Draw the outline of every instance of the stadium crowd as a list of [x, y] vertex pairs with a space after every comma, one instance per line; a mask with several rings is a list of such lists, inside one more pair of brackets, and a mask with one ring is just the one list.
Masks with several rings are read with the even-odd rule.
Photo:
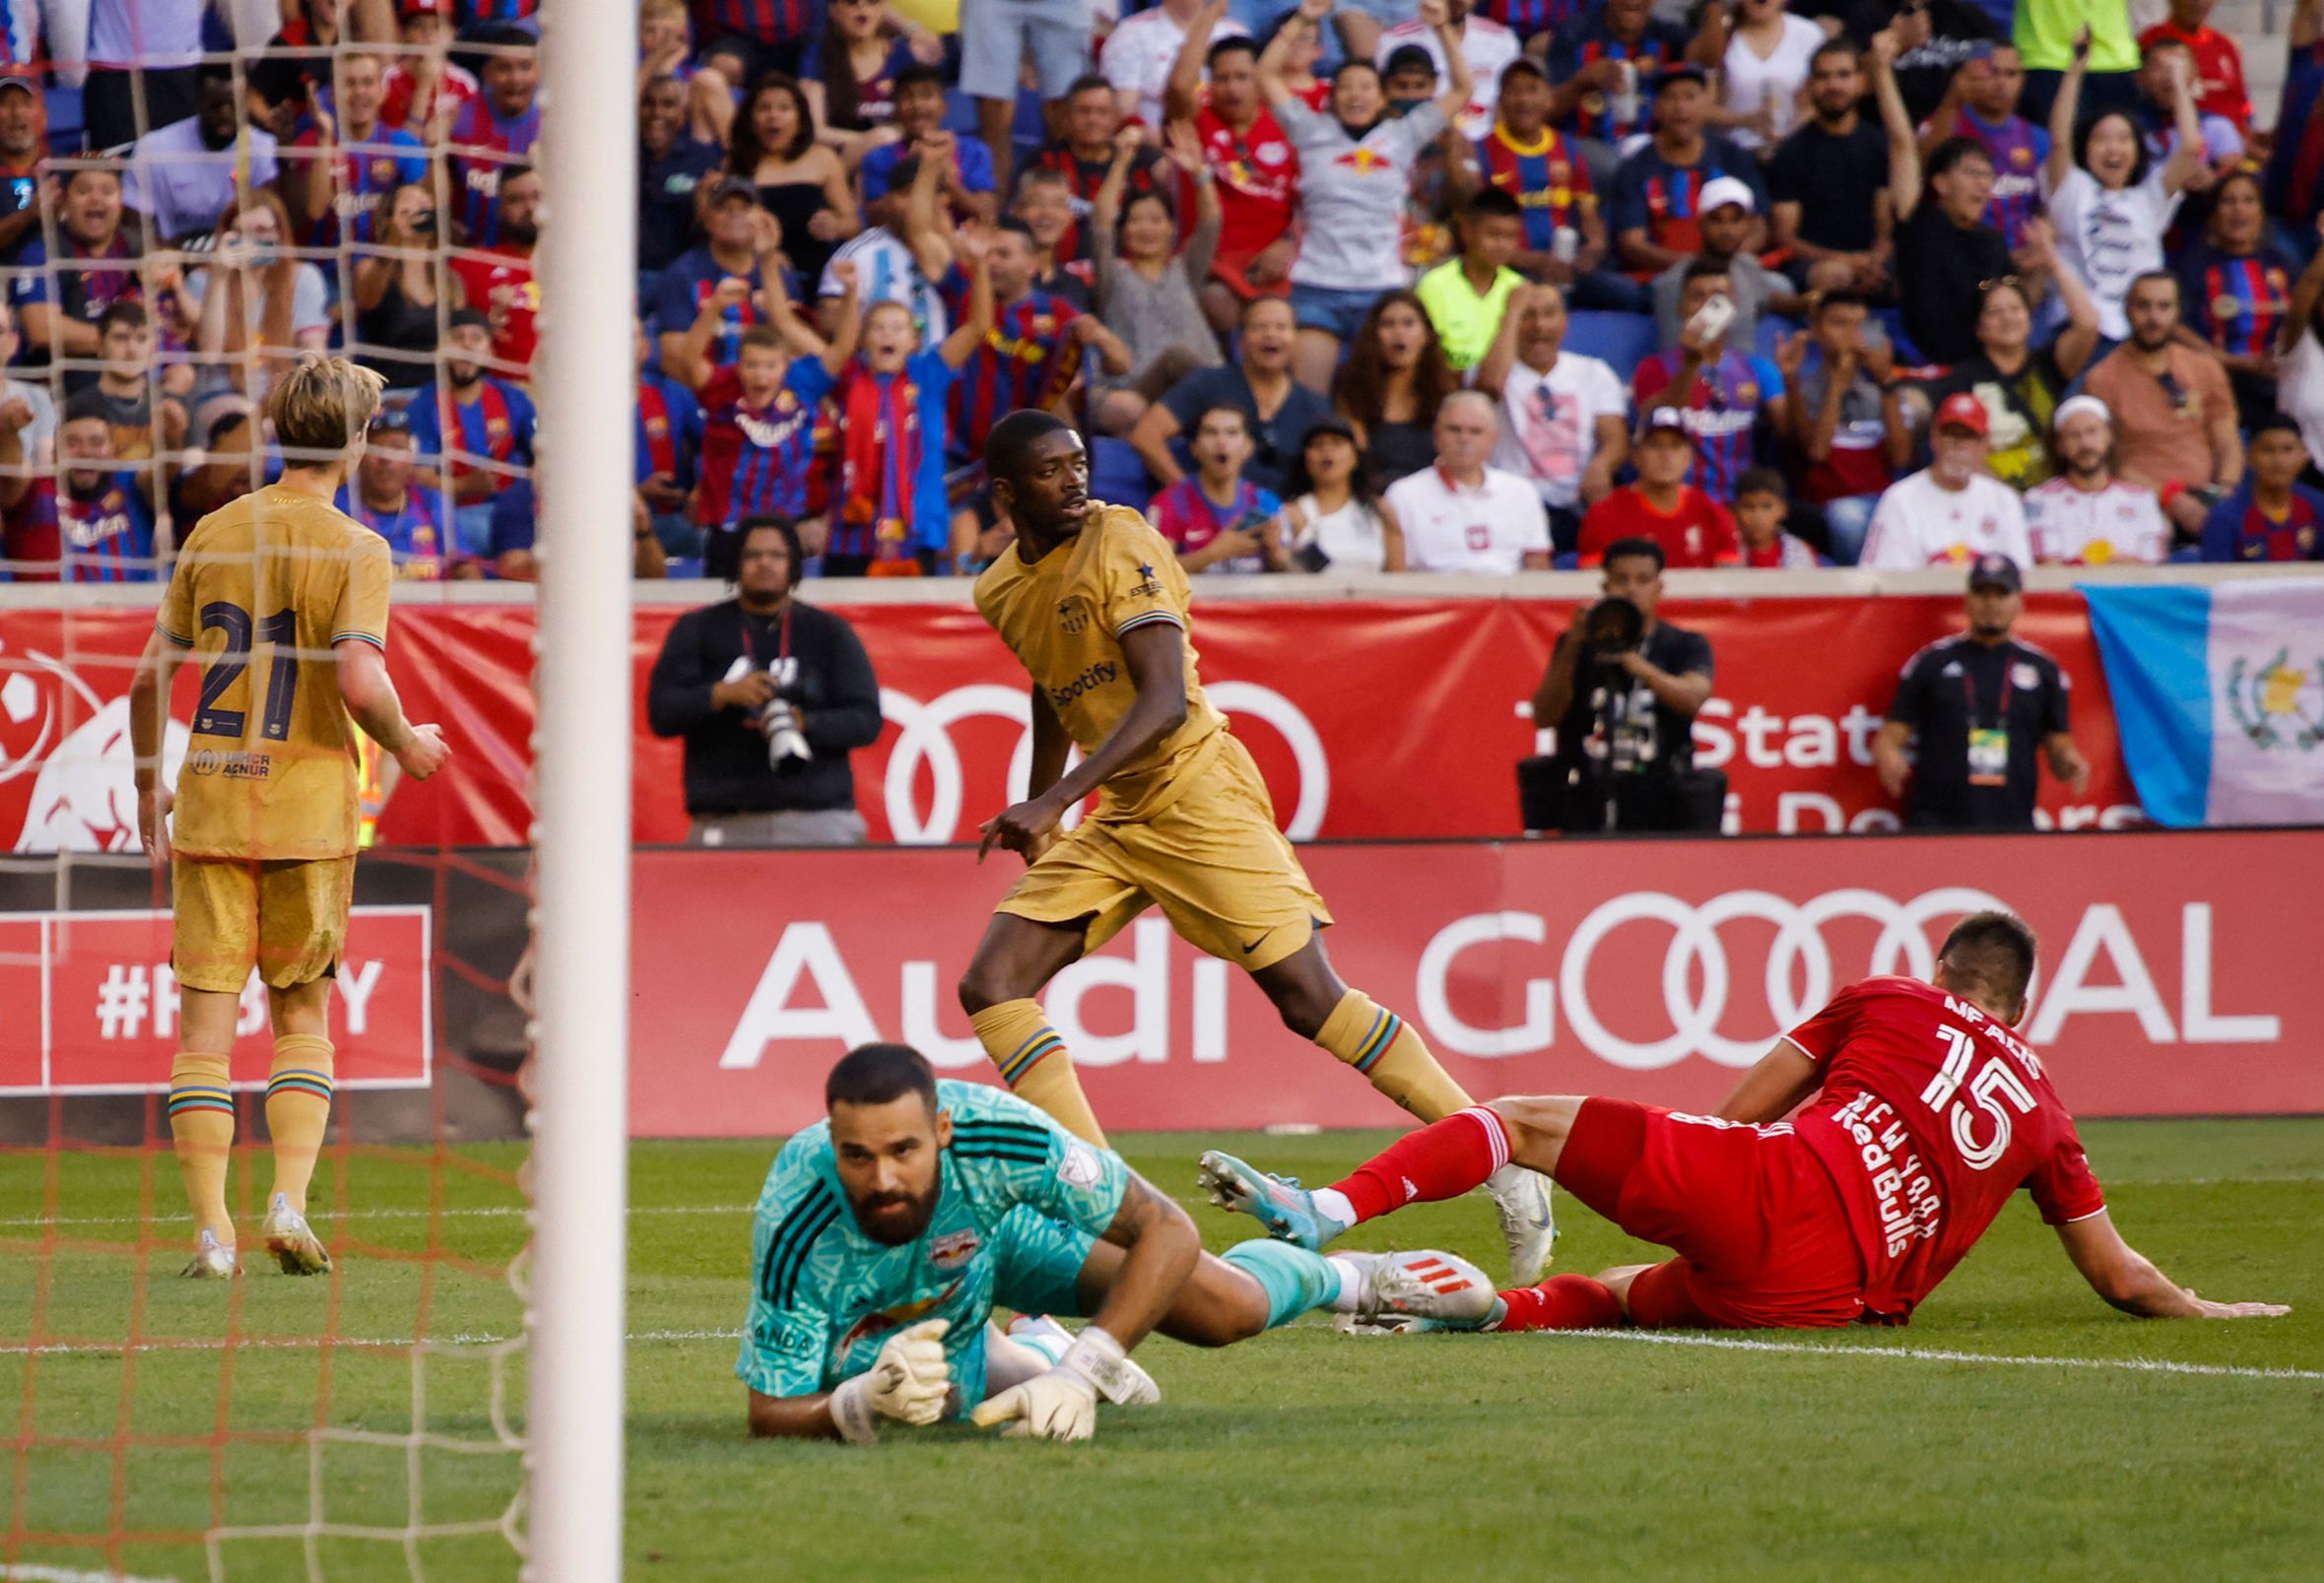
[[[635, 561], [638, 576], [732, 574], [746, 519], [792, 523], [811, 576], [974, 573], [1008, 545], [978, 459], [1001, 414], [1045, 406], [1083, 425], [1100, 498], [1142, 504], [1193, 570], [1246, 574], [1590, 566], [1617, 540], [1652, 539], [1675, 567], [2220, 561], [2324, 559], [2324, 0], [2297, 0], [2274, 132], [2255, 131], [2238, 46], [2186, 0], [2136, 32], [2129, 5], [1982, 0], [644, 0], [640, 7]], [[390, 399], [344, 505], [389, 540], [409, 577], [531, 576], [536, 536], [534, 363], [541, 196], [537, 0], [96, 0], [79, 9], [18, 0], [0, 39], [1, 492], [8, 569], [19, 580], [151, 578], [178, 530], [280, 469], [260, 409], [268, 381], [304, 349], [339, 346], [387, 377]]]

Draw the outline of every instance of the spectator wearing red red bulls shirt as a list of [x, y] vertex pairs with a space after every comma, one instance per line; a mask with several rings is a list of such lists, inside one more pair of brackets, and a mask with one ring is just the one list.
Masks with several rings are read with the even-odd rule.
[[2011, 1030], [2023, 1020], [2038, 952], [2031, 930], [2006, 912], [1969, 914], [1947, 935], [1929, 983], [1889, 976], [1856, 982], [1775, 1043], [1710, 1117], [1602, 1096], [1513, 1097], [1472, 1107], [1410, 1134], [1331, 1187], [1310, 1192], [1267, 1179], [1232, 1155], [1206, 1154], [1202, 1172], [1215, 1200], [1258, 1217], [1277, 1236], [1313, 1248], [1402, 1206], [1461, 1197], [1505, 1163], [1545, 1170], [1578, 1200], [1638, 1237], [1671, 1247], [1678, 1257], [1497, 1292], [1412, 1281], [1411, 1314], [1460, 1328], [1512, 1331], [1616, 1327], [1810, 1328], [1865, 1323], [1905, 1324], [2023, 1187], [2089, 1286], [2110, 1305], [2140, 1317], [2223, 1319], [2285, 1315], [2284, 1304], [2211, 1302], [2171, 1283], [2116, 1231], [2074, 1126], [2037, 1054]]
[[[1076, 80], [1061, 102], [1058, 117], [1062, 133], [1041, 146], [1030, 159], [1027, 168], [1055, 171], [1065, 177], [1071, 191], [1075, 222], [1054, 244], [1055, 261], [1062, 266], [1092, 255], [1096, 248], [1086, 232], [1095, 199], [1113, 165], [1117, 133], [1125, 123], [1110, 88], [1102, 77], [1092, 74]], [[1142, 144], [1134, 153], [1127, 175], [1124, 202], [1142, 192], [1162, 191], [1170, 173], [1158, 149]]]
[[[1198, 20], [1179, 55], [1164, 93], [1170, 122], [1191, 121], [1221, 206], [1221, 232], [1208, 283], [1201, 289], [1202, 305], [1213, 328], [1224, 334], [1232, 330], [1241, 301], [1257, 295], [1288, 296], [1290, 268], [1298, 244], [1292, 226], [1299, 160], [1281, 127], [1258, 96], [1257, 43], [1243, 35], [1228, 36], [1202, 47], [1211, 30]], [[1214, 22], [1226, 12], [1225, 0], [1212, 0], [1202, 17]], [[1207, 63], [1209, 88], [1202, 88]]]
[[528, 166], [514, 166], [501, 173], [497, 208], [498, 244], [481, 252], [456, 252], [448, 262], [460, 304], [485, 312], [494, 335], [493, 354], [506, 378], [526, 380], [537, 342], [536, 318], [540, 303], [533, 264], [541, 187], [540, 174]]
[[531, 35], [518, 29], [497, 28], [483, 31], [471, 42], [496, 46], [481, 68], [482, 94], [464, 103], [452, 120], [448, 135], [455, 187], [454, 208], [466, 244], [487, 248], [498, 241], [496, 198], [504, 169], [526, 163], [542, 128], [538, 99], [539, 66]]
[[450, 0], [398, 0], [399, 33], [407, 52], [386, 70], [380, 115], [383, 122], [412, 132], [432, 150], [439, 146], [465, 104], [483, 92], [474, 74], [446, 58], [444, 51], [452, 36]]
[[2168, 40], [2185, 44], [2194, 58], [2196, 107], [2201, 114], [2222, 116], [2233, 123], [2239, 132], [2250, 133], [2252, 111], [2239, 48], [2232, 37], [2209, 27], [2207, 22], [2218, 0], [2170, 0], [2170, 17], [2143, 32], [2137, 40], [2143, 52], [2150, 50], [2159, 41]]
[[1664, 406], [1651, 411], [1630, 455], [1638, 478], [1634, 484], [1618, 488], [1589, 508], [1581, 524], [1578, 548], [1582, 566], [1598, 565], [1612, 544], [1646, 539], [1661, 547], [1668, 565], [1686, 570], [1736, 564], [1742, 557], [1735, 524], [1727, 508], [1686, 481], [1695, 458], [1694, 440], [1678, 410]]

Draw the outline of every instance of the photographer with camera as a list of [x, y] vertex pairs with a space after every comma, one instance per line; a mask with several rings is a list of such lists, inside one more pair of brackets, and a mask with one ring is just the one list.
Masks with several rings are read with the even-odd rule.
[[1712, 693], [1714, 658], [1703, 635], [1657, 619], [1666, 554], [1653, 539], [1628, 538], [1608, 545], [1603, 558], [1603, 596], [1560, 636], [1532, 701], [1535, 725], [1556, 727], [1555, 755], [1520, 765], [1520, 785], [1527, 828], [1584, 832], [1718, 830], [1723, 811], [1726, 777], [1715, 771], [1696, 772], [1693, 764], [1692, 722]]
[[737, 598], [690, 612], [674, 623], [651, 674], [646, 709], [653, 732], [685, 741], [684, 790], [691, 821], [690, 844], [708, 846], [840, 845], [862, 843], [866, 824], [856, 810], [848, 754], [877, 740], [882, 724], [877, 678], [862, 644], [845, 620], [793, 598], [803, 557], [796, 529], [787, 518], [754, 514], [738, 524]]

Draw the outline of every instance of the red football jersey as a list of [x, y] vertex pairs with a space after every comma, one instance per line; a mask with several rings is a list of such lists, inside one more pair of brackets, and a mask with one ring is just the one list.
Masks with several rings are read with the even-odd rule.
[[1840, 992], [1825, 1009], [1786, 1036], [1816, 1063], [1823, 1088], [1795, 1120], [1796, 1134], [1821, 1157], [1841, 1191], [1865, 1265], [1867, 1314], [1900, 1322], [1950, 1273], [2018, 1188], [2027, 1188], [2046, 1223], [2062, 1224], [2097, 1214], [2106, 1206], [2071, 1120], [2031, 1049], [1976, 1007], [1927, 983], [1892, 976], [1865, 980]]
[[1589, 508], [1581, 524], [1578, 545], [1580, 565], [1599, 565], [1608, 545], [1625, 538], [1646, 538], [1661, 545], [1670, 567], [1698, 569], [1739, 563], [1741, 544], [1731, 513], [1697, 487], [1683, 484], [1677, 505], [1669, 515], [1660, 511], [1634, 487], [1619, 488]]
[[537, 342], [536, 320], [540, 296], [530, 256], [496, 249], [462, 254], [451, 259], [448, 268], [462, 282], [468, 307], [490, 314], [496, 291], [506, 293], [506, 315], [494, 341], [493, 355], [513, 366], [492, 370], [501, 377], [523, 381], [532, 360]]
[[1217, 256], [1238, 267], [1284, 235], [1292, 224], [1295, 188], [1299, 172], [1299, 159], [1270, 112], [1262, 108], [1247, 131], [1239, 134], [1230, 129], [1206, 102], [1197, 113], [1196, 128], [1207, 165], [1216, 177], [1223, 218]]

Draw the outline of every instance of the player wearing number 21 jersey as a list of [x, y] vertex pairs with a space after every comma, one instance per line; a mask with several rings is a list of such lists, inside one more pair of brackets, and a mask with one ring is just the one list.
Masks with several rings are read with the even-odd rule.
[[[200, 1238], [189, 1277], [230, 1277], [237, 1273], [224, 1188], [235, 1118], [229, 1068], [242, 991], [253, 971], [268, 988], [276, 1042], [265, 1106], [277, 1164], [265, 1237], [287, 1273], [313, 1274], [329, 1264], [303, 1218], [305, 1189], [327, 1121], [334, 1077], [327, 995], [347, 931], [359, 822], [355, 720], [415, 778], [426, 779], [446, 755], [435, 727], [409, 725], [383, 667], [393, 559], [386, 542], [330, 503], [361, 458], [379, 398], [380, 376], [338, 358], [310, 360], [277, 381], [269, 413], [290, 462], [281, 480], [203, 517], [184, 542], [131, 693], [141, 837], [157, 864], [167, 863], [173, 898], [172, 963], [181, 998], [179, 1052], [172, 1066], [168, 1113]], [[186, 751], [173, 792], [160, 783], [173, 670], [187, 659], [200, 674]]]
[[1332, 1187], [1307, 1193], [1216, 1152], [1203, 1156], [1203, 1178], [1218, 1203], [1255, 1215], [1276, 1234], [1313, 1250], [1348, 1226], [1410, 1203], [1457, 1196], [1507, 1159], [1535, 1165], [1631, 1235], [1673, 1248], [1674, 1259], [1489, 1294], [1464, 1289], [1434, 1294], [1401, 1289], [1395, 1268], [1380, 1277], [1383, 1297], [1411, 1297], [1424, 1322], [1501, 1330], [1600, 1328], [1615, 1325], [1733, 1328], [1903, 1324], [2023, 1187], [2077, 1268], [2107, 1302], [2139, 1316], [2229, 1318], [2288, 1312], [2280, 1304], [2208, 1302], [2173, 1285], [2116, 1233], [2073, 1125], [2036, 1053], [2015, 1034], [2036, 956], [2032, 932], [2007, 913], [1966, 917], [1948, 937], [1930, 983], [1886, 976], [1854, 984], [1777, 1042], [1713, 1117], [1601, 1097], [1507, 1098], [1414, 1133]]

